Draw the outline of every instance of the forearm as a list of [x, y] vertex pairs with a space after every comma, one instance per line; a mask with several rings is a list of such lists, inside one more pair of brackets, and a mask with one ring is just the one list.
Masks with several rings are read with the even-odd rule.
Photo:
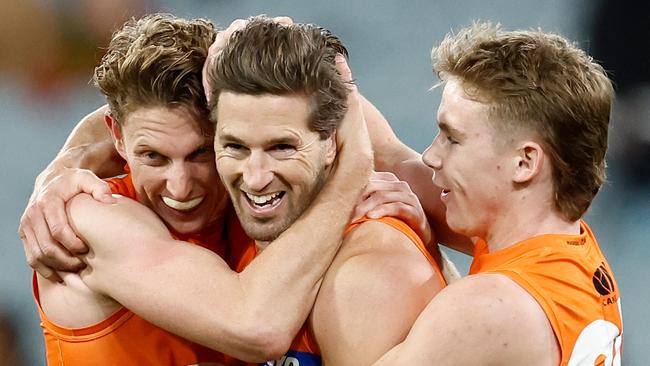
[[393, 172], [403, 161], [420, 159], [420, 155], [401, 141], [394, 132], [386, 119], [376, 107], [369, 101], [365, 97], [361, 96], [362, 108], [367, 125], [373, 149], [375, 165], [377, 171], [388, 171]]
[[84, 117], [75, 127], [57, 155], [39, 175], [36, 180], [34, 192], [38, 192], [38, 188], [59, 175], [61, 171], [68, 168], [85, 169], [90, 170], [100, 177], [107, 177], [114, 176], [123, 172], [123, 161], [115, 149], [108, 129], [103, 120], [106, 106], [102, 106]]
[[[371, 161], [364, 158], [362, 154], [347, 153], [359, 159], [348, 159], [339, 167], [307, 211], [286, 231], [265, 249], [265, 251], [239, 276], [250, 297], [250, 313], [252, 317], [268, 325], [270, 333], [276, 337], [283, 335], [286, 348], [305, 321], [312, 307], [323, 276], [337, 252], [355, 204], [364, 187], [372, 167]], [[280, 298], [282, 301], [267, 301]]]
[[120, 198], [118, 206], [104, 205], [93, 201], [88, 196], [76, 198], [70, 204], [70, 218], [78, 232], [93, 250], [86, 260], [90, 269], [83, 273], [84, 282], [91, 288], [113, 298], [139, 315], [157, 325], [191, 340], [243, 359], [256, 362], [271, 359], [284, 353], [311, 309], [321, 279], [336, 252], [354, 204], [364, 185], [371, 168], [369, 159], [344, 159], [310, 209], [289, 229], [276, 240], [240, 274], [231, 271], [217, 255], [192, 245], [171, 240], [164, 226], [152, 212], [133, 201]]
[[440, 188], [435, 186], [431, 180], [433, 171], [422, 162], [421, 155], [400, 141], [381, 112], [370, 102], [362, 97], [363, 112], [366, 120], [374, 152], [375, 165], [378, 171], [388, 171], [393, 173], [401, 180], [408, 182], [412, 190], [418, 197], [426, 215], [436, 240], [454, 249], [468, 254], [472, 253], [472, 244], [469, 239], [451, 231], [446, 223], [445, 208], [440, 199]]

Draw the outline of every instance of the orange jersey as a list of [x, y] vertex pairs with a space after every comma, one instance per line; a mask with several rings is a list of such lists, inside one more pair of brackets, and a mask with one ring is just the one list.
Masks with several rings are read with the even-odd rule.
[[[259, 365], [291, 366], [289, 365], [312, 366], [319, 366], [322, 364], [319, 349], [314, 336], [309, 326], [305, 323], [294, 339], [289, 350], [281, 359], [261, 364]], [[410, 227], [400, 220], [390, 217], [384, 217], [376, 220], [370, 219], [364, 217], [350, 224], [346, 230], [346, 234], [364, 222], [369, 221], [379, 221], [391, 226], [403, 233], [414, 243], [435, 269], [441, 283], [446, 284], [438, 263], [433, 258], [427, 250], [421, 239]], [[255, 241], [250, 239], [247, 243], [242, 239], [243, 231], [233, 232], [234, 238], [233, 242], [239, 243], [244, 245], [232, 245], [227, 261], [234, 270], [240, 272], [257, 256], [258, 252]], [[233, 360], [225, 362], [229, 365], [250, 365]]]
[[561, 355], [560, 365], [621, 365], [622, 334], [623, 330], [619, 290], [611, 269], [600, 249], [590, 228], [581, 220], [581, 235], [543, 235], [528, 239], [515, 245], [489, 254], [486, 242], [481, 240], [476, 243], [474, 257], [469, 274], [484, 273], [498, 273], [507, 276], [527, 291], [541, 306], [550, 322], [560, 347]]
[[[48, 365], [84, 366], [89, 365], [134, 365], [221, 365], [225, 362], [222, 354], [186, 340], [168, 332], [146, 321], [125, 308], [121, 308], [107, 318], [96, 324], [81, 328], [69, 328], [58, 326], [49, 320], [41, 308], [38, 288], [35, 275], [33, 285], [34, 296], [38, 305], [45, 341]], [[194, 235], [173, 235], [176, 237], [202, 246], [224, 256], [226, 242], [222, 237], [220, 229]], [[136, 200], [136, 194], [130, 176], [107, 180], [113, 192]]]

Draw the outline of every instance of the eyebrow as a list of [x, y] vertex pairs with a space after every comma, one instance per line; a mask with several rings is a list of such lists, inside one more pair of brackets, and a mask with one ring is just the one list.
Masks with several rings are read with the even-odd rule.
[[445, 134], [454, 136], [458, 138], [460, 138], [465, 137], [465, 133], [457, 129], [450, 125], [446, 122], [440, 122], [439, 120], [438, 125], [439, 129], [445, 133]]
[[[299, 144], [299, 140], [295, 137], [291, 136], [290, 137], [286, 137], [270, 138], [264, 141], [264, 144], [267, 145], [290, 144], [290, 145]], [[247, 145], [244, 141], [237, 137], [233, 135], [227, 133], [219, 137], [219, 141], [223, 143], [226, 142], [231, 143], [235, 143], [241, 145]]]

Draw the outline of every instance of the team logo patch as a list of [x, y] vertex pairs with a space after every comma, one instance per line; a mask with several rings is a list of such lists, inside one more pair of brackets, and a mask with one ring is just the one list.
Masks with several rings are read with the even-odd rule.
[[614, 284], [611, 276], [605, 267], [601, 264], [597, 269], [594, 274], [592, 278], [594, 286], [596, 290], [600, 295], [605, 296], [609, 295], [615, 291]]
[[281, 359], [260, 364], [260, 365], [265, 366], [321, 366], [321, 360], [320, 356], [311, 353], [289, 350]]

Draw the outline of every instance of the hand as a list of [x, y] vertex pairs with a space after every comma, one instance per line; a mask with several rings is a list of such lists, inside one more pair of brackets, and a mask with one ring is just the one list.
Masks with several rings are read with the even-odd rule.
[[429, 244], [432, 238], [431, 230], [426, 216], [418, 198], [412, 191], [408, 183], [400, 180], [393, 173], [387, 172], [374, 172], [372, 175], [360, 202], [356, 207], [353, 217], [357, 219], [364, 216], [374, 219], [386, 216], [392, 216], [402, 220], [417, 232], [425, 244]]
[[79, 193], [85, 192], [90, 194], [98, 201], [108, 203], [114, 203], [115, 199], [111, 194], [108, 184], [97, 177], [90, 170], [65, 168], [59, 173], [49, 172], [50, 181], [37, 186], [21, 218], [19, 229], [19, 235], [23, 244], [28, 264], [42, 276], [54, 281], [62, 281], [56, 271], [78, 271], [86, 265], [71, 253], [81, 254], [87, 252], [88, 248], [69, 225], [67, 218], [65, 207], [66, 202]]
[[[209, 105], [212, 98], [212, 88], [208, 76], [208, 72], [211, 68], [214, 60], [225, 47], [233, 34], [237, 31], [243, 29], [249, 21], [245, 19], [236, 19], [224, 30], [217, 33], [215, 40], [209, 48], [203, 68], [202, 73], [202, 81], [208, 105]], [[281, 16], [272, 18], [276, 23], [288, 26], [293, 24], [292, 18], [284, 16]]]

